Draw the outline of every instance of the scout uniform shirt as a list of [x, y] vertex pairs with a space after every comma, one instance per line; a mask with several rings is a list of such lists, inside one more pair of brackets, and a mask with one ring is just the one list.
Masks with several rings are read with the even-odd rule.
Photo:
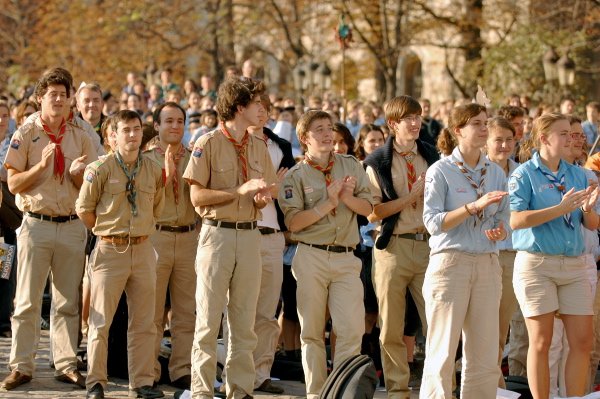
[[[195, 144], [190, 161], [182, 177], [191, 183], [196, 182], [205, 188], [213, 190], [225, 190], [237, 187], [244, 183], [241, 166], [235, 148], [219, 128], [200, 137]], [[236, 196], [234, 200], [218, 204], [199, 207], [195, 209], [202, 218], [231, 222], [244, 221], [255, 221], [263, 218], [260, 210], [255, 207], [251, 196]], [[277, 178], [265, 142], [260, 138], [250, 134], [246, 152], [248, 167], [248, 179], [259, 178], [264, 178], [267, 184], [276, 184]]]
[[[311, 209], [317, 205], [328, 200], [327, 188], [324, 174], [303, 161], [293, 167], [287, 174], [281, 186], [278, 201], [285, 216], [285, 221], [288, 226], [292, 217], [301, 211]], [[359, 241], [356, 213], [349, 209], [340, 199], [338, 205], [335, 209], [335, 216], [332, 211], [313, 224], [291, 235], [292, 239], [308, 244], [325, 245], [337, 245], [349, 247], [355, 247]], [[347, 175], [356, 177], [357, 181], [354, 191], [354, 196], [367, 200], [373, 204], [368, 178], [362, 166], [357, 159], [350, 155], [332, 154], [335, 158], [333, 167], [331, 171], [332, 180], [344, 179]]]
[[[423, 200], [417, 199], [415, 208], [412, 204], [408, 204], [400, 213], [400, 215], [394, 227], [393, 234], [422, 233], [426, 230], [423, 223]], [[407, 162], [395, 140], [392, 145], [394, 149], [391, 170], [392, 181], [393, 187], [399, 198], [409, 195], [407, 171]], [[375, 205], [382, 204], [382, 192], [375, 171], [370, 166], [365, 169], [371, 184], [371, 190]], [[428, 168], [426, 160], [418, 153], [416, 143], [410, 151], [413, 155], [412, 163], [414, 167], [417, 180]], [[378, 230], [382, 227], [379, 223]]]
[[163, 175], [160, 166], [147, 157], [142, 156], [142, 164], [134, 180], [136, 192], [137, 216], [133, 216], [131, 206], [127, 198], [128, 192], [126, 188], [128, 179], [122, 169], [113, 153], [89, 165], [84, 172], [84, 180], [76, 206], [78, 212], [96, 213], [96, 222], [92, 232], [98, 236], [128, 236], [135, 237], [148, 236], [155, 232], [156, 220], [162, 211], [164, 200], [164, 192]]
[[[75, 214], [75, 201], [80, 191], [73, 183], [69, 171], [71, 163], [77, 158], [86, 155], [85, 162], [94, 162], [97, 158], [97, 154], [87, 134], [80, 128], [71, 122], [67, 121], [63, 138], [60, 145], [65, 159], [65, 168], [63, 181], [54, 176], [54, 162], [52, 157], [48, 166], [40, 174], [32, 185], [18, 195], [20, 200], [16, 202], [21, 210], [51, 216], [65, 216]], [[41, 161], [43, 149], [50, 143], [50, 139], [43, 129], [40, 114], [38, 116], [19, 128], [13, 135], [5, 160], [6, 169], [12, 168], [19, 172], [27, 171]]]
[[[157, 224], [168, 226], [189, 226], [196, 223], [196, 214], [193, 206], [190, 200], [190, 188], [189, 184], [183, 177], [184, 170], [190, 159], [191, 152], [182, 146], [183, 153], [177, 164], [177, 194], [178, 200], [175, 201], [174, 177], [165, 188], [165, 203], [166, 205], [157, 220]], [[161, 151], [160, 142], [157, 142], [155, 146], [144, 152], [144, 156], [152, 160], [164, 170], [164, 151]]]

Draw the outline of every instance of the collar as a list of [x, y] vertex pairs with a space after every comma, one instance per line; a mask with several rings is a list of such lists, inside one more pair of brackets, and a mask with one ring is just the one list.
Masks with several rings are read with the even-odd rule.
[[[537, 169], [543, 170], [549, 173], [554, 173], [554, 172], [550, 170], [547, 166], [543, 164], [540, 157], [539, 152], [536, 151], [533, 155], [531, 159], [532, 163], [534, 164]], [[565, 173], [567, 168], [568, 168], [568, 164], [563, 160], [561, 159], [559, 162], [559, 166], [557, 176], [561, 176]]]
[[400, 154], [404, 152], [411, 152], [417, 155], [417, 147], [416, 142], [412, 144], [414, 145], [407, 151], [402, 151], [399, 144], [394, 139], [393, 142], [393, 147], [394, 151]]
[[465, 168], [471, 171], [477, 171], [484, 168], [489, 166], [490, 162], [483, 152], [481, 152], [478, 163], [475, 168], [471, 168], [464, 160], [462, 154], [457, 145], [454, 149], [449, 157], [452, 162], [462, 162]]

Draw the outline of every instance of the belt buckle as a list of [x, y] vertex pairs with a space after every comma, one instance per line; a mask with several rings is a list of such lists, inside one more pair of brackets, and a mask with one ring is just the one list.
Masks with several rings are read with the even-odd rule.
[[425, 234], [423, 233], [416, 233], [415, 236], [415, 240], [420, 241], [425, 241]]
[[235, 227], [236, 231], [239, 231], [244, 229], [237, 227], [240, 225], [244, 223], [245, 222], [241, 222], [237, 221], [235, 223]]

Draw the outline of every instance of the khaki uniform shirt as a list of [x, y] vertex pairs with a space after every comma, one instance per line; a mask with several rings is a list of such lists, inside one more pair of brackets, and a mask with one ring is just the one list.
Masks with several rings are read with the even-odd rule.
[[[285, 222], [287, 226], [294, 216], [304, 210], [312, 209], [319, 204], [328, 200], [327, 189], [324, 174], [304, 162], [300, 162], [288, 172], [281, 186], [278, 201], [285, 217]], [[340, 201], [335, 211], [335, 215], [331, 212], [313, 224], [291, 235], [292, 239], [309, 244], [326, 245], [337, 245], [349, 247], [355, 247], [359, 241], [358, 227], [356, 214]], [[343, 179], [347, 176], [355, 176], [357, 181], [353, 196], [368, 200], [373, 205], [368, 178], [360, 162], [354, 157], [347, 155], [334, 154], [335, 158], [334, 165], [331, 172], [333, 180]]]
[[[160, 215], [157, 219], [157, 223], [161, 225], [174, 226], [188, 226], [196, 223], [196, 214], [190, 198], [190, 185], [183, 177], [183, 173], [191, 155], [190, 151], [186, 149], [183, 157], [179, 160], [176, 173], [177, 173], [179, 186], [179, 199], [177, 204], [175, 200], [172, 180], [165, 188], [165, 205]], [[165, 168], [164, 161], [164, 156], [156, 147], [145, 152], [144, 155], [155, 162], [163, 169]]]
[[[70, 165], [77, 158], [87, 154], [86, 162], [94, 162], [97, 158], [97, 154], [87, 134], [83, 130], [72, 123], [68, 122], [61, 145], [65, 160], [65, 169], [63, 183], [54, 174], [54, 157], [52, 157], [49, 166], [42, 172], [31, 186], [19, 194], [20, 199], [18, 202], [20, 210], [52, 216], [63, 216], [75, 214], [75, 201], [80, 190], [73, 184], [69, 171]], [[39, 113], [38, 117], [20, 127], [13, 135], [5, 160], [6, 169], [12, 168], [19, 172], [27, 171], [41, 161], [43, 149], [50, 143], [50, 139], [43, 129]]]
[[[224, 135], [221, 130], [217, 129], [200, 137], [196, 142], [189, 162], [183, 176], [191, 185], [195, 182], [205, 188], [213, 190], [223, 190], [235, 188], [244, 183], [241, 168], [236, 151], [233, 145]], [[255, 207], [251, 196], [237, 196], [233, 201], [197, 208], [198, 214], [203, 218], [233, 222], [240, 221], [254, 221], [262, 218], [260, 210]], [[265, 142], [260, 138], [250, 135], [247, 151], [248, 171], [248, 179], [259, 178], [264, 178], [267, 184], [276, 183], [277, 178]]]
[[86, 212], [96, 214], [96, 222], [92, 232], [98, 236], [129, 236], [133, 237], [148, 236], [155, 232], [156, 221], [162, 211], [164, 200], [164, 190], [162, 170], [159, 165], [144, 155], [141, 166], [135, 178], [135, 186], [137, 193], [136, 201], [138, 214], [134, 217], [131, 211], [131, 206], [127, 199], [127, 178], [116, 158], [115, 154], [109, 154], [104, 158], [89, 165], [85, 170], [84, 181], [77, 202], [77, 212], [81, 213]]
[[[420, 233], [426, 232], [423, 221], [423, 199], [418, 199], [416, 209], [410, 203], [402, 210], [394, 228], [393, 234]], [[399, 198], [406, 196], [410, 193], [408, 187], [407, 166], [406, 161], [402, 155], [398, 145], [394, 140], [394, 148], [391, 175], [392, 173], [393, 186]], [[376, 205], [381, 204], [382, 200], [382, 192], [377, 179], [375, 172], [371, 167], [367, 167], [366, 172], [369, 178], [371, 185], [371, 191]], [[411, 150], [415, 155], [413, 162], [417, 178], [427, 170], [428, 166], [426, 160], [418, 153], [416, 143]]]

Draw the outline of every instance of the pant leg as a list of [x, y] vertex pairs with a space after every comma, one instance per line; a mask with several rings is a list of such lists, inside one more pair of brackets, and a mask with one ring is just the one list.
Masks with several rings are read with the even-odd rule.
[[131, 267], [131, 273], [125, 287], [125, 291], [127, 295], [128, 313], [128, 326], [127, 339], [129, 382], [130, 388], [137, 388], [148, 385], [152, 385], [154, 381], [154, 348], [156, 332], [154, 321], [156, 278], [156, 253], [150, 241], [148, 240], [132, 246], [127, 255], [130, 259]]
[[[499, 312], [499, 342], [498, 365], [500, 368], [502, 360], [510, 323], [512, 316], [518, 306], [512, 283], [515, 256], [517, 252], [507, 251], [499, 251], [499, 260], [502, 273], [502, 289]], [[499, 382], [499, 387], [505, 387], [504, 378], [500, 369]]]
[[463, 327], [463, 364], [461, 384], [461, 399], [472, 399], [491, 398], [495, 397], [498, 383], [497, 346], [499, 339], [498, 313], [501, 294], [501, 271], [496, 254], [469, 255], [472, 279], [470, 300]]
[[99, 383], [106, 387], [107, 379], [108, 333], [119, 302], [132, 269], [131, 258], [127, 256], [127, 252], [123, 254], [117, 253], [116, 249], [122, 251], [126, 248], [122, 246], [113, 247], [111, 243], [99, 240], [94, 253], [94, 258], [90, 263], [89, 271], [90, 275], [90, 307], [87, 351], [88, 359], [88, 371], [86, 383], [88, 389]]
[[191, 374], [191, 353], [194, 334], [195, 304], [196, 273], [194, 265], [195, 257], [190, 255], [195, 253], [198, 243], [198, 231], [193, 231], [186, 233], [176, 233], [175, 254], [175, 262], [169, 283], [171, 302], [171, 335], [172, 351], [169, 363], [169, 374], [172, 381]]
[[508, 362], [510, 375], [526, 377], [527, 375], [527, 355], [529, 344], [528, 334], [522, 312], [518, 305], [516, 310], [513, 314], [510, 324]]
[[423, 292], [428, 329], [428, 334], [426, 344], [426, 356], [420, 393], [420, 399], [446, 399], [452, 397], [452, 375], [454, 371], [455, 355], [469, 305], [471, 286], [471, 274], [472, 268], [467, 264], [465, 254], [456, 251], [437, 253], [431, 257], [425, 277]]
[[324, 339], [325, 318], [328, 296], [328, 287], [330, 283], [329, 266], [330, 253], [322, 250], [313, 248], [303, 244], [299, 244], [292, 265], [292, 272], [297, 282], [297, 307], [301, 330], [300, 334], [302, 353], [302, 363], [305, 375], [307, 399], [317, 399], [320, 391], [327, 377], [326, 354]]
[[79, 219], [64, 223], [55, 223], [56, 229], [56, 236], [55, 249], [51, 263], [52, 283], [52, 310], [51, 315], [52, 349], [56, 375], [77, 369], [77, 351], [80, 328], [80, 291], [85, 265], [85, 247], [87, 236], [86, 230], [83, 224]]
[[362, 265], [360, 259], [355, 257], [353, 253], [330, 254], [331, 282], [329, 288], [328, 306], [331, 315], [333, 328], [336, 335], [334, 368], [352, 356], [360, 354], [362, 338], [365, 332], [365, 325], [364, 321], [365, 315], [363, 297], [364, 290], [360, 277], [360, 273]]
[[283, 233], [261, 235], [261, 255], [262, 271], [260, 289], [257, 306], [254, 330], [258, 340], [253, 355], [256, 372], [254, 387], [259, 387], [265, 380], [270, 378], [270, 373], [274, 358], [277, 342], [280, 332], [279, 324], [275, 316], [280, 297], [283, 278], [283, 253], [285, 244]]
[[52, 222], [46, 222], [29, 217], [24, 217], [18, 239], [17, 256], [19, 266], [17, 270], [17, 286], [15, 298], [15, 309], [12, 320], [12, 341], [9, 364], [11, 370], [15, 370], [28, 375], [32, 375], [34, 370], [34, 360], [39, 339], [42, 295], [48, 278], [54, 246], [55, 230]]
[[154, 346], [154, 381], [159, 381], [161, 376], [161, 365], [158, 359], [164, 327], [163, 322], [167, 290], [172, 272], [175, 259], [175, 233], [171, 233], [162, 231], [157, 231], [150, 237], [153, 247], [157, 253], [156, 268], [155, 304], [154, 315], [154, 320], [156, 332]]
[[598, 365], [600, 361], [600, 291], [596, 284], [596, 289], [594, 299], [594, 348], [591, 355], [590, 375], [589, 382], [591, 391], [594, 386], [595, 378], [596, 377]]
[[243, 230], [236, 232], [236, 262], [229, 289], [228, 320], [230, 339], [229, 355], [226, 363], [227, 376], [226, 381], [228, 398], [241, 399], [247, 395], [251, 395], [254, 389], [255, 373], [253, 352], [256, 348], [257, 338], [254, 332], [254, 324], [256, 316], [256, 309], [261, 281], [260, 234], [259, 230]]
[[203, 225], [200, 234], [195, 265], [197, 278], [195, 302], [196, 302], [195, 330], [192, 351], [192, 382], [191, 386], [192, 398], [213, 399], [214, 380], [216, 375], [216, 356], [217, 338], [220, 326], [222, 312], [227, 302], [227, 294], [232, 276], [235, 268], [237, 244], [235, 230]]

